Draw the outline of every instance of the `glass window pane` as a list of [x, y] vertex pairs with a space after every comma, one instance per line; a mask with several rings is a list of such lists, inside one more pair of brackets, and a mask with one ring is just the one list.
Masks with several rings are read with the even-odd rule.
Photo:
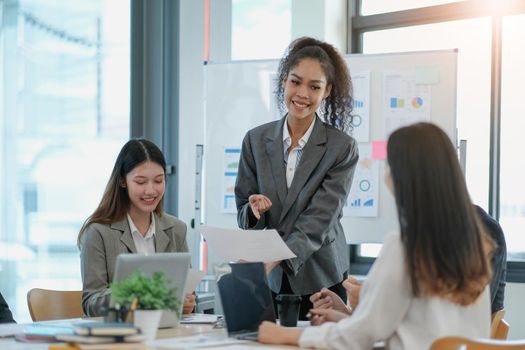
[[291, 0], [232, 0], [232, 37], [231, 41], [232, 49], [232, 59], [236, 60], [280, 58], [291, 40]]
[[[399, 0], [395, 1], [387, 0], [361, 0], [361, 15], [368, 15], [398, 11], [424, 7], [438, 5], [455, 2], [459, 1], [447, 0]], [[464, 1], [466, 0], [459, 0]]]
[[75, 7], [67, 0], [20, 0], [3, 7], [0, 37], [0, 60], [4, 74], [0, 76], [0, 94], [3, 107], [0, 111], [0, 230], [0, 278], [3, 282], [1, 291], [7, 299], [18, 322], [30, 321], [25, 295], [30, 288], [81, 289], [79, 253], [75, 242], [81, 223], [92, 213], [100, 198], [118, 150], [129, 136], [129, 78], [130, 2], [102, 1], [75, 2]]
[[467, 140], [466, 178], [470, 193], [475, 203], [487, 209], [488, 197], [488, 189], [490, 125], [491, 39], [491, 21], [488, 17], [479, 19], [465, 20], [371, 32], [364, 34], [364, 53], [394, 52], [459, 48], [458, 65], [457, 108], [457, 122], [459, 139]]
[[523, 149], [525, 149], [525, 141], [523, 134], [525, 127], [525, 107], [523, 103], [523, 83], [525, 79], [525, 68], [523, 64], [525, 60], [525, 14], [504, 18], [503, 23], [502, 82], [502, 114], [501, 129], [500, 210], [500, 222], [505, 233], [509, 259], [516, 260], [525, 260], [525, 237], [522, 232], [525, 225], [525, 188], [522, 183], [525, 176], [525, 161], [523, 155]]

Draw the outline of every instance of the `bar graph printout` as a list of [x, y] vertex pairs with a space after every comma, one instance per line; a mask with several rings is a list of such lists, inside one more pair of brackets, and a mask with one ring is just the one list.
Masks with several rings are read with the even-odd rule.
[[237, 148], [224, 148], [223, 159], [223, 177], [222, 188], [221, 209], [223, 213], [231, 213], [235, 214], [237, 211], [235, 201], [234, 188], [237, 175], [240, 155], [241, 150]]

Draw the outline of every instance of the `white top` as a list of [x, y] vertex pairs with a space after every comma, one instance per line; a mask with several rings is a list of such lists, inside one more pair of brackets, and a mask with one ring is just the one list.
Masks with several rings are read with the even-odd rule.
[[289, 151], [292, 141], [289, 132], [287, 123], [288, 117], [286, 117], [283, 128], [284, 159], [286, 168], [286, 173], [287, 187], [290, 188], [295, 172], [303, 153], [303, 149], [312, 133], [316, 118], [315, 115], [309, 127], [303, 136], [298, 140], [298, 145]]
[[131, 232], [137, 252], [137, 253], [142, 254], [146, 254], [146, 255], [155, 253], [155, 221], [153, 213], [151, 216], [151, 222], [147, 232], [144, 237], [137, 228], [128, 213], [127, 216]]
[[372, 349], [376, 341], [385, 340], [387, 350], [421, 350], [428, 349], [435, 339], [445, 336], [456, 336], [488, 338], [490, 334], [490, 321], [491, 313], [488, 287], [475, 303], [465, 307], [438, 297], [413, 297], [410, 280], [404, 262], [405, 257], [399, 232], [385, 236], [384, 245], [361, 289], [358, 307], [354, 311], [353, 315], [337, 323], [326, 323], [320, 326], [305, 329], [299, 341], [300, 347], [313, 347], [325, 349]]

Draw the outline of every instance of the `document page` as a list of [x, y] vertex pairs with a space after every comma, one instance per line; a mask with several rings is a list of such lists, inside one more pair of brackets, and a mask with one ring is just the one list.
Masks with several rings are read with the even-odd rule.
[[201, 233], [215, 253], [226, 261], [231, 261], [235, 262], [242, 260], [249, 262], [270, 262], [284, 260], [297, 257], [286, 245], [276, 230], [252, 230], [230, 229], [219, 228], [207, 226], [200, 226]]
[[204, 271], [196, 270], [190, 268], [188, 272], [187, 278], [184, 290], [184, 294], [187, 294], [191, 293], [195, 291], [198, 284], [202, 279], [206, 273]]

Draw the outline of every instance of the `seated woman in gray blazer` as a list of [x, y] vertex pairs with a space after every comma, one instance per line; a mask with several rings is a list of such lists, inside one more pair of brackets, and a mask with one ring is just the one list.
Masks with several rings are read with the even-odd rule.
[[[84, 223], [78, 236], [78, 245], [81, 251], [81, 271], [83, 286], [82, 304], [84, 312], [87, 316], [101, 316], [102, 307], [108, 307], [111, 291], [108, 287], [113, 280], [116, 257], [120, 254], [132, 253], [179, 252], [188, 252], [185, 222], [163, 212], [162, 200], [165, 190], [166, 173], [165, 175], [166, 162], [160, 149], [153, 143], [144, 139], [135, 139], [127, 142], [119, 153], [101, 201], [97, 209]], [[187, 295], [184, 303], [183, 312], [188, 313], [192, 311], [195, 305], [195, 295]]]
[[272, 262], [266, 265], [270, 287], [276, 294], [297, 294], [303, 296], [299, 319], [305, 319], [307, 312], [312, 306], [308, 296], [326, 286], [346, 300], [346, 293], [341, 283], [346, 277], [349, 266], [349, 251], [341, 223], [342, 210], [348, 195], [358, 157], [358, 148], [355, 140], [345, 132], [352, 120], [352, 86], [349, 72], [344, 60], [332, 45], [312, 38], [305, 37], [292, 41], [279, 66], [279, 85], [277, 91], [278, 104], [288, 113], [281, 119], [255, 128], [248, 132], [243, 142], [235, 191], [239, 226], [245, 229], [276, 229], [297, 257], [289, 260]]

